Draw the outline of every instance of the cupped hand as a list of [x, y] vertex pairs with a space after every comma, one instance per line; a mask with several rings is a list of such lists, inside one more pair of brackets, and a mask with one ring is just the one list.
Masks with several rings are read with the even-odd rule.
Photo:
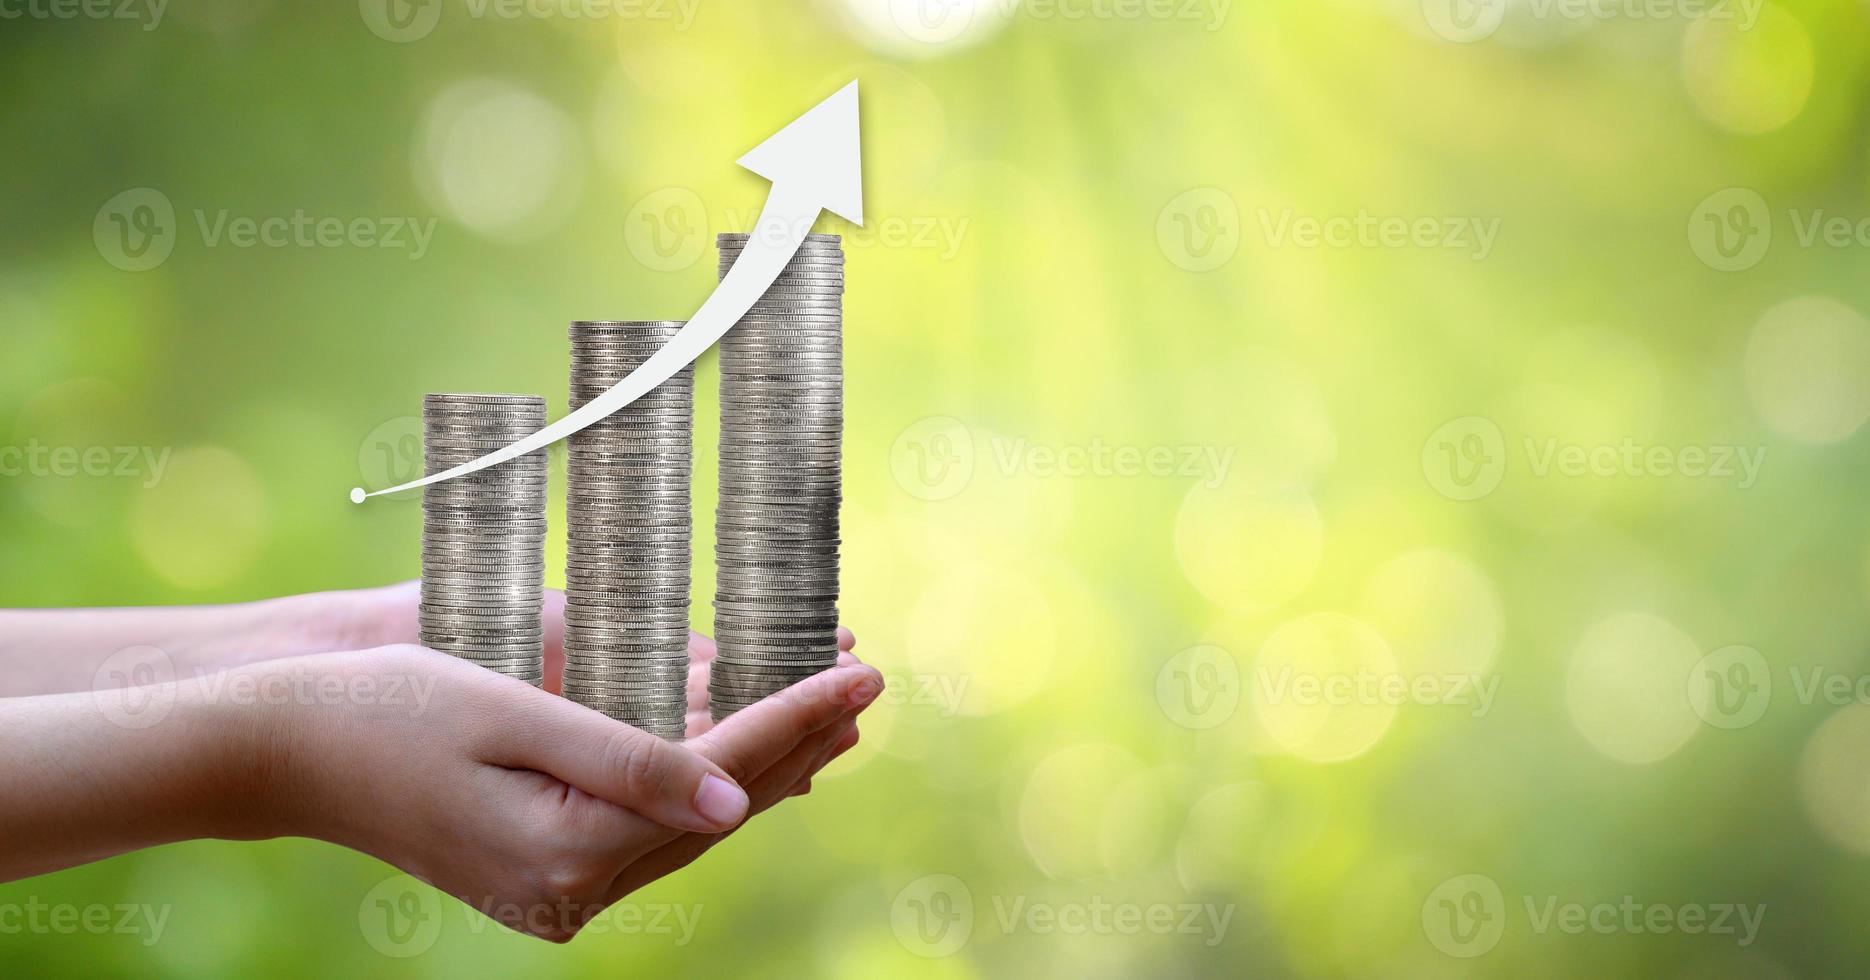
[[[380, 857], [518, 930], [563, 942], [609, 903], [688, 864], [755, 814], [808, 786], [812, 775], [855, 742], [855, 718], [883, 690], [880, 676], [845, 653], [847, 662], [715, 724], [697, 723], [690, 742], [669, 743], [540, 689], [419, 646], [395, 645], [352, 653], [293, 658], [244, 669], [339, 677], [345, 690], [386, 691], [429, 679], [429, 692], [419, 707], [409, 698], [350, 699], [341, 705], [287, 705], [269, 731], [262, 765], [289, 833], [333, 841]], [[696, 641], [702, 685], [712, 644]]]

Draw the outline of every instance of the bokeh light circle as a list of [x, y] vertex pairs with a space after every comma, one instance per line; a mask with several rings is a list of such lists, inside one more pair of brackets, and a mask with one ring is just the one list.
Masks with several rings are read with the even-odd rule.
[[1870, 705], [1858, 703], [1845, 706], [1826, 719], [1808, 740], [1799, 763], [1799, 789], [1809, 818], [1829, 841], [1855, 854], [1870, 854], [1870, 766], [1864, 761], [1870, 758]]
[[1270, 806], [1268, 789], [1259, 782], [1240, 782], [1219, 786], [1204, 794], [1189, 807], [1175, 855], [1177, 878], [1190, 893], [1211, 889], [1240, 889], [1254, 870], [1254, 860]]
[[1295, 756], [1314, 762], [1340, 762], [1362, 755], [1379, 741], [1394, 721], [1399, 706], [1383, 697], [1376, 685], [1397, 674], [1396, 660], [1383, 636], [1365, 622], [1339, 613], [1313, 613], [1283, 624], [1265, 639], [1250, 669], [1247, 682], [1258, 723], [1275, 744]]
[[1747, 390], [1756, 412], [1776, 431], [1804, 442], [1833, 443], [1853, 435], [1870, 417], [1870, 323], [1854, 309], [1823, 296], [1803, 296], [1774, 305], [1760, 317], [1749, 340], [1744, 367]]
[[425, 115], [415, 156], [416, 178], [431, 205], [478, 235], [504, 242], [527, 242], [551, 232], [568, 216], [579, 197], [584, 181], [582, 147], [577, 128], [569, 116], [545, 99], [509, 83], [487, 78], [459, 82], [436, 98]]
[[1400, 556], [1377, 568], [1365, 586], [1360, 607], [1361, 616], [1385, 637], [1403, 673], [1477, 675], [1490, 670], [1499, 647], [1504, 617], [1503, 603], [1491, 578], [1473, 562], [1448, 551], [1427, 548]]
[[1105, 873], [1118, 879], [1130, 879], [1151, 872], [1168, 852], [1186, 815], [1187, 800], [1181, 797], [1176, 786], [1176, 771], [1171, 769], [1142, 769], [1129, 777], [1106, 787], [1107, 802], [1100, 837], [1099, 853]]
[[1686, 682], [1702, 654], [1693, 640], [1669, 621], [1646, 613], [1626, 613], [1603, 618], [1588, 629], [1572, 654], [1567, 677], [1567, 703], [1574, 726], [1600, 753], [1619, 761], [1638, 764], [1657, 762], [1679, 750], [1697, 731], [1701, 722], [1686, 698]]
[[1003, 30], [1017, 11], [1017, 0], [842, 0], [842, 19], [854, 37], [869, 48], [888, 54], [918, 58], [938, 57], [977, 45]]
[[237, 455], [219, 447], [199, 447], [175, 452], [160, 481], [133, 497], [129, 523], [131, 541], [139, 557], [162, 578], [175, 585], [191, 588], [209, 588], [226, 585], [248, 569], [262, 548], [269, 527], [265, 490], [250, 466]]
[[1112, 790], [1143, 771], [1140, 761], [1127, 749], [1107, 743], [1083, 743], [1056, 750], [1039, 762], [1028, 776], [1017, 808], [1021, 839], [1034, 864], [1051, 877], [1072, 880], [1100, 877], [1108, 871], [1103, 847], [1107, 812], [1113, 801]]
[[953, 680], [964, 693], [957, 709], [968, 716], [989, 714], [1020, 704], [1045, 688], [1056, 652], [1058, 632], [1049, 600], [1032, 584], [1043, 577], [1037, 573], [1025, 574], [999, 566], [958, 566], [928, 585], [908, 613], [906, 649], [912, 670], [923, 676]]
[[1206, 598], [1225, 608], [1249, 614], [1275, 609], [1304, 591], [1314, 577], [1323, 551], [1323, 525], [1316, 506], [1308, 494], [1296, 489], [1252, 489], [1245, 480], [1234, 480], [1217, 487], [1198, 484], [1188, 492], [1178, 512], [1175, 529], [1176, 555], [1185, 575]]
[[1682, 69], [1687, 91], [1703, 117], [1736, 133], [1757, 134], [1777, 129], [1799, 116], [1810, 94], [1814, 73], [1814, 59], [1810, 37], [1800, 20], [1780, 7], [1769, 3], [1760, 8], [1758, 21], [1749, 26], [1734, 18], [1700, 17], [1691, 21], [1683, 38]]

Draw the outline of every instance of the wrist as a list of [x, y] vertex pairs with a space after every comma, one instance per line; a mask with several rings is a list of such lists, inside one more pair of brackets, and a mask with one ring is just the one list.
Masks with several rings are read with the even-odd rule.
[[204, 785], [188, 795], [195, 800], [208, 802], [208, 836], [226, 839], [252, 840], [299, 835], [302, 821], [297, 804], [297, 770], [306, 754], [299, 742], [306, 733], [293, 716], [300, 710], [292, 703], [237, 693], [256, 689], [269, 668], [262, 666], [230, 670], [211, 691], [204, 683], [195, 685], [195, 703], [188, 708], [190, 753], [206, 761]]
[[377, 718], [381, 711], [409, 711], [425, 704], [431, 688], [416, 690], [414, 670], [404, 667], [395, 656], [337, 652], [277, 659], [231, 672], [227, 678], [228, 701], [250, 703], [251, 709], [233, 705], [219, 722], [228, 748], [226, 764], [249, 807], [235, 815], [235, 836], [258, 838], [289, 836], [317, 839], [373, 853], [373, 831], [381, 814], [372, 801], [382, 797], [372, 774], [385, 733]]

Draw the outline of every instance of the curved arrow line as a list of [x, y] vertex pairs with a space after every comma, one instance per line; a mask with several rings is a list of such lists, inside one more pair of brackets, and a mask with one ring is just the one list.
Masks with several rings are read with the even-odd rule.
[[784, 184], [775, 184], [745, 247], [727, 275], [683, 328], [652, 356], [614, 386], [575, 411], [527, 437], [470, 462], [398, 486], [367, 493], [361, 487], [351, 490], [352, 503], [362, 503], [366, 498], [419, 488], [491, 467], [548, 446], [599, 421], [636, 400], [697, 359], [737, 323], [765, 292], [795, 255], [821, 209], [805, 195]]

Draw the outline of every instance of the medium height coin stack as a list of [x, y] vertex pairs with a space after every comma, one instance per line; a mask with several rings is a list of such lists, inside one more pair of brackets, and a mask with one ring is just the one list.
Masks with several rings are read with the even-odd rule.
[[[768, 291], [719, 343], [721, 421], [715, 624], [718, 653], [710, 672], [710, 712], [718, 719], [835, 664], [839, 585], [839, 511], [841, 496], [843, 254], [838, 236], [813, 234]], [[724, 278], [749, 241], [746, 234], [724, 234], [718, 237], [720, 274]]]
[[[469, 475], [424, 487], [419, 625], [422, 644], [539, 686], [543, 682], [542, 618], [547, 460], [543, 449]], [[546, 402], [535, 396], [478, 394], [428, 394], [424, 400], [424, 465], [429, 475], [476, 459], [541, 429], [546, 423]]]
[[[681, 739], [685, 728], [689, 622], [693, 368], [692, 364], [629, 405], [569, 438], [564, 696], [636, 727], [669, 739]], [[679, 321], [579, 321], [571, 325], [570, 409], [576, 410], [630, 374], [683, 327]]]

